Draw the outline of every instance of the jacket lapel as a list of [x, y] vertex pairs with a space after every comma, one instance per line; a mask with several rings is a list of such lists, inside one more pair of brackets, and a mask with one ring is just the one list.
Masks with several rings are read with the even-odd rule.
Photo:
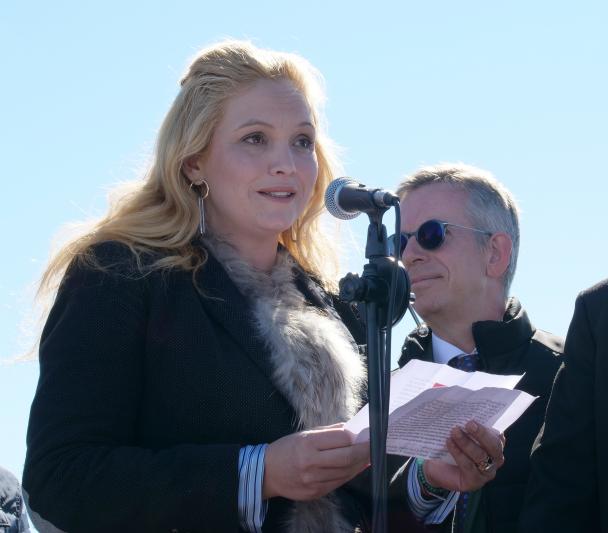
[[273, 371], [268, 350], [252, 323], [252, 309], [247, 300], [240, 292], [217, 260], [210, 253], [207, 262], [197, 274], [196, 281], [201, 290], [198, 294], [203, 306], [241, 347], [243, 351], [260, 369], [271, 381]]

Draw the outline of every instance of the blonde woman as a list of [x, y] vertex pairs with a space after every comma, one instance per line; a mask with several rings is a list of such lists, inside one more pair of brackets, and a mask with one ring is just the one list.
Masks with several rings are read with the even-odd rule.
[[[40, 381], [31, 413], [24, 481], [33, 520], [42, 531], [96, 532], [141, 531], [353, 531], [368, 520], [365, 488], [348, 482], [367, 467], [370, 453], [367, 444], [354, 444], [340, 424], [358, 410], [367, 376], [355, 342], [363, 343], [360, 325], [349, 307], [339, 303], [331, 293], [333, 269], [318, 223], [324, 191], [332, 176], [332, 155], [319, 117], [320, 96], [315, 71], [298, 56], [261, 50], [243, 42], [223, 42], [200, 52], [181, 81], [181, 89], [160, 130], [153, 163], [141, 185], [119, 200], [93, 230], [65, 247], [50, 263], [41, 288], [50, 293], [61, 279], [40, 343]], [[403, 488], [397, 505], [403, 531], [414, 527]], [[500, 456], [497, 436], [488, 433], [480, 438]], [[462, 445], [470, 454], [481, 450], [472, 440]]]

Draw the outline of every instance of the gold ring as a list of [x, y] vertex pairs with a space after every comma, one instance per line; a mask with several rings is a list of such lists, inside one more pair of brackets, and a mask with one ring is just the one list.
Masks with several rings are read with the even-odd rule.
[[476, 466], [479, 472], [483, 474], [488, 473], [494, 466], [494, 462], [491, 456], [488, 455], [486, 459], [476, 463]]

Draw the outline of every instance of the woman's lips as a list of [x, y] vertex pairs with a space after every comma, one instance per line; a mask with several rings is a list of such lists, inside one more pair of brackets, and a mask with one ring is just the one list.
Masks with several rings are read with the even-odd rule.
[[268, 198], [276, 200], [288, 200], [294, 197], [296, 193], [296, 191], [290, 187], [287, 188], [283, 186], [284, 187], [270, 187], [259, 190], [258, 189], [258, 193]]
[[295, 191], [277, 190], [262, 190], [257, 192], [266, 198], [276, 202], [290, 202], [295, 196]]

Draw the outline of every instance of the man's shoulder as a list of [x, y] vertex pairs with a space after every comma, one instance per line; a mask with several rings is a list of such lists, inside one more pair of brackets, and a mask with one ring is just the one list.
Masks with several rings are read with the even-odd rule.
[[544, 330], [535, 328], [524, 354], [519, 371], [525, 373], [517, 388], [540, 398], [530, 410], [527, 419], [537, 417], [538, 427], [535, 428], [535, 435], [538, 430], [542, 421], [546, 407], [546, 402], [550, 394], [555, 376], [563, 361], [564, 347], [564, 338]]
[[606, 333], [608, 322], [608, 278], [579, 293], [576, 300], [574, 313], [569, 331], [569, 336], [573, 329], [578, 329], [585, 323], [592, 328], [598, 338], [607, 339]]
[[532, 344], [543, 350], [551, 352], [557, 356], [562, 355], [564, 351], [564, 338], [544, 330], [539, 329], [535, 329], [534, 333], [531, 340]]
[[589, 288], [581, 292], [578, 297], [578, 300], [584, 301], [587, 306], [592, 307], [608, 307], [608, 279], [606, 279], [601, 281]]
[[545, 353], [554, 356], [561, 356], [564, 351], [565, 338], [545, 330], [537, 328], [534, 321], [531, 321], [518, 299], [514, 299], [514, 305], [519, 319], [528, 324], [528, 329], [531, 334], [529, 338], [529, 348], [538, 353]]

